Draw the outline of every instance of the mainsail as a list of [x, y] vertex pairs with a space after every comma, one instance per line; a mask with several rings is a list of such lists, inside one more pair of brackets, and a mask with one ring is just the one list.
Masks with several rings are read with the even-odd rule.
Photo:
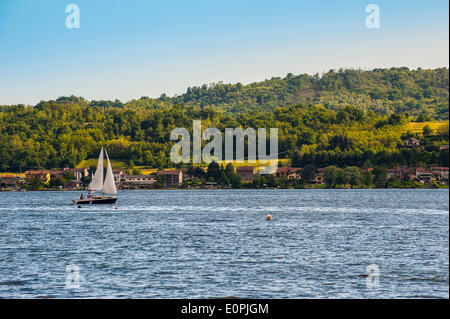
[[117, 192], [115, 182], [111, 165], [106, 149], [105, 152], [107, 160], [107, 171], [105, 180], [102, 189], [101, 187], [101, 191], [102, 193], [113, 194], [117, 194]]
[[103, 154], [103, 148], [102, 146], [98, 161], [98, 165], [90, 184], [89, 183], [88, 189], [94, 191], [100, 191], [102, 190], [104, 169], [103, 160], [104, 159]]

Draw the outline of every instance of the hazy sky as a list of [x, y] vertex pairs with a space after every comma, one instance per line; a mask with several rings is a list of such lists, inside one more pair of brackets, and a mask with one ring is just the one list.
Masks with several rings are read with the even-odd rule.
[[[448, 67], [449, 53], [449, 5], [447, 0], [408, 1], [404, 0], [365, 1], [355, 0], [338, 1], [264, 0], [184, 0], [177, 1], [126, 0], [0, 0], [0, 104], [35, 104], [40, 101], [74, 94], [89, 99], [119, 99], [123, 101], [144, 96], [157, 97], [164, 92], [170, 95], [183, 93], [187, 87], [220, 81], [247, 83], [290, 73], [321, 73], [332, 68], [363, 68], [402, 66], [427, 68]], [[366, 16], [365, 7], [371, 3], [378, 4], [380, 9], [380, 29], [368, 29], [365, 24]], [[66, 28], [66, 6], [73, 3], [80, 7], [80, 29]]]

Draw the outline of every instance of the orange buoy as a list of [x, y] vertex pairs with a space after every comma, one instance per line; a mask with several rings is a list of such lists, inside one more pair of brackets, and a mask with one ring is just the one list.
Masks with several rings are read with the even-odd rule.
[[269, 221], [272, 220], [272, 216], [269, 214], [267, 214], [265, 218], [265, 220]]

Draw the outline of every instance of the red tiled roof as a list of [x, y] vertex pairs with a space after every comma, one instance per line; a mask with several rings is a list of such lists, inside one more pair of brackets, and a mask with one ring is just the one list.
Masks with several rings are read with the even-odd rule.
[[56, 170], [54, 171], [50, 171], [48, 172], [52, 175], [63, 175], [64, 173], [64, 171], [60, 170]]
[[152, 179], [150, 178], [155, 178], [154, 176], [150, 175], [123, 175], [124, 178], [148, 178]]
[[416, 173], [419, 172], [417, 173], [428, 174], [432, 174], [432, 171], [425, 168], [416, 168]]
[[240, 166], [236, 168], [236, 170], [237, 172], [242, 171], [249, 171], [253, 172], [254, 171], [254, 167], [252, 166]]
[[280, 167], [277, 169], [277, 173], [295, 173], [299, 170], [301, 170], [301, 168], [289, 167]]
[[49, 173], [49, 171], [27, 171], [26, 170], [25, 175], [41, 175]]
[[178, 174], [181, 172], [178, 170], [169, 170], [167, 171], [158, 171], [158, 173], [156, 174], [161, 175], [171, 175]]
[[406, 166], [398, 166], [394, 168], [389, 168], [388, 167], [387, 172], [406, 172], [408, 170]]

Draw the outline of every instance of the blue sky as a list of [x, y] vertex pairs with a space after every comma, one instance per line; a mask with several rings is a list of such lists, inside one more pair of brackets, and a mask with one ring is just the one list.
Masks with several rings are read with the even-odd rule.
[[[355, 0], [338, 1], [326, 0], [317, 1], [287, 0], [160, 0], [122, 0], [0, 0], [0, 104], [35, 104], [41, 101], [74, 94], [89, 99], [118, 99], [125, 101], [143, 96], [158, 97], [162, 92], [170, 95], [183, 93], [187, 87], [220, 81], [247, 83], [290, 73], [321, 73], [333, 68], [370, 68], [400, 66], [429, 68], [448, 67], [449, 53], [449, 5], [447, 0], [410, 1], [398, 0], [367, 1]], [[380, 29], [368, 29], [365, 25], [366, 14], [365, 7], [370, 3], [378, 4], [380, 9]], [[73, 3], [80, 7], [80, 29], [66, 29], [66, 6]]]

